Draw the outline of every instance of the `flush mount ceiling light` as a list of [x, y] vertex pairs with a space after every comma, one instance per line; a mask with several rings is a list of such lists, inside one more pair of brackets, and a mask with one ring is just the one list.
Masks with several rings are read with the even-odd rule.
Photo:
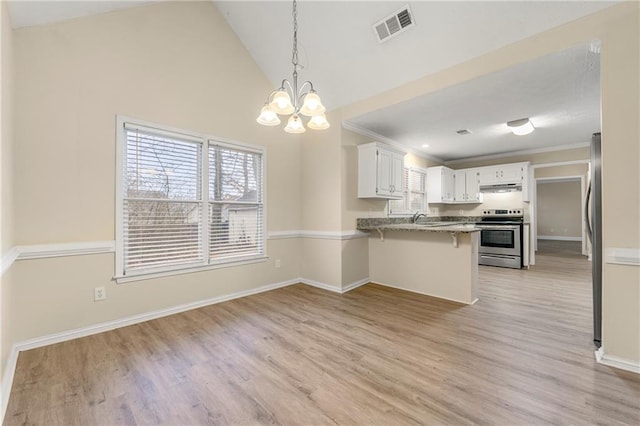
[[510, 129], [515, 135], [526, 135], [534, 131], [534, 127], [529, 118], [524, 118], [516, 120], [508, 122], [507, 121], [507, 125]]
[[298, 62], [297, 31], [298, 27], [297, 20], [297, 2], [294, 0], [292, 12], [293, 18], [293, 49], [292, 53], [293, 75], [293, 84], [286, 79], [282, 81], [281, 87], [269, 95], [256, 121], [261, 125], [270, 126], [275, 126], [281, 123], [279, 115], [290, 115], [287, 125], [284, 130], [289, 133], [302, 133], [306, 131], [300, 115], [311, 117], [307, 127], [316, 130], [323, 130], [330, 127], [325, 115], [325, 109], [311, 82], [306, 80], [299, 88], [297, 70], [302, 68]]

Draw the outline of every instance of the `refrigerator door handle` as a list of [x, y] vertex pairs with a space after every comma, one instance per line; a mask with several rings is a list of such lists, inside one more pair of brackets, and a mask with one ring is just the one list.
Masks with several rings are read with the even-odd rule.
[[584, 211], [586, 226], [587, 235], [590, 242], [593, 242], [593, 232], [591, 224], [590, 211], [589, 207], [591, 195], [591, 181], [588, 186], [586, 195], [585, 200]]

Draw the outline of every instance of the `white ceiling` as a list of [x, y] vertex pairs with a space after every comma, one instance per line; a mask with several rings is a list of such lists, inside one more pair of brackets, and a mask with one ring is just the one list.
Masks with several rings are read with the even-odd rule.
[[[510, 152], [588, 143], [592, 133], [600, 131], [600, 100], [599, 43], [581, 45], [451, 87], [351, 119], [347, 124], [388, 138], [413, 150], [445, 160], [451, 160]], [[505, 122], [529, 117], [536, 129], [532, 134], [517, 137], [509, 129]], [[472, 134], [458, 135], [456, 130], [469, 129]], [[422, 148], [422, 144], [429, 144], [428, 148]]]
[[[450, 67], [535, 34], [610, 6], [618, 1], [367, 1], [315, 1], [299, 0], [299, 43], [302, 80], [311, 80], [329, 110], [361, 100], [427, 75]], [[519, 67], [517, 73], [506, 72], [504, 77], [492, 76], [435, 94], [433, 99], [420, 98], [403, 105], [355, 118], [352, 123], [413, 146], [427, 142], [432, 146], [429, 153], [446, 159], [472, 156], [516, 149], [496, 127], [489, 131], [487, 126], [503, 124], [507, 120], [530, 116], [539, 128], [533, 135], [518, 139], [521, 148], [573, 143], [586, 140], [573, 129], [579, 127], [591, 132], [595, 118], [593, 111], [593, 92], [586, 88], [574, 89], [575, 78], [594, 77], [590, 73], [572, 69], [558, 80], [547, 75], [544, 66], [534, 64], [531, 69]], [[292, 17], [290, 1], [214, 1], [216, 5], [275, 88], [285, 78], [291, 78]], [[160, 0], [108, 1], [15, 0], [8, 2], [13, 28], [47, 23], [101, 13]], [[408, 4], [417, 24], [400, 35], [379, 44], [371, 25]], [[466, 146], [445, 136], [450, 127], [471, 129], [474, 133], [468, 136]], [[554, 134], [549, 117], [570, 119], [575, 123]], [[509, 77], [512, 82], [507, 90], [499, 83]], [[577, 56], [571, 60], [579, 61], [586, 58]], [[404, 122], [395, 128], [392, 123]]]

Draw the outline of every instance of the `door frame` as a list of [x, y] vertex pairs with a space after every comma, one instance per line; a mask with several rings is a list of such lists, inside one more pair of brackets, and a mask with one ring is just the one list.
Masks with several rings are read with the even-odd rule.
[[581, 211], [582, 225], [581, 229], [582, 241], [582, 254], [587, 255], [584, 209], [584, 205], [586, 193], [586, 183], [585, 176], [580, 175], [549, 177], [551, 178], [535, 178], [535, 170], [539, 168], [544, 168], [583, 164], [591, 165], [589, 159], [583, 160], [577, 160], [548, 163], [532, 164], [529, 168], [529, 181], [533, 183], [530, 187], [530, 193], [529, 214], [531, 226], [531, 237], [529, 243], [529, 248], [530, 264], [535, 266], [535, 255], [537, 248], [537, 238], [538, 234], [537, 219], [537, 186], [538, 180], [552, 180], [561, 181], [561, 179], [571, 180], [575, 180], [580, 177], [581, 183]]

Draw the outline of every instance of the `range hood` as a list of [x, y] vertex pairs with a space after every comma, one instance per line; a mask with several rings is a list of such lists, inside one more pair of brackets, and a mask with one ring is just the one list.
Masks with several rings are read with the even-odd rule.
[[522, 192], [522, 182], [517, 183], [498, 183], [494, 184], [480, 185], [480, 193], [491, 193], [514, 192]]

